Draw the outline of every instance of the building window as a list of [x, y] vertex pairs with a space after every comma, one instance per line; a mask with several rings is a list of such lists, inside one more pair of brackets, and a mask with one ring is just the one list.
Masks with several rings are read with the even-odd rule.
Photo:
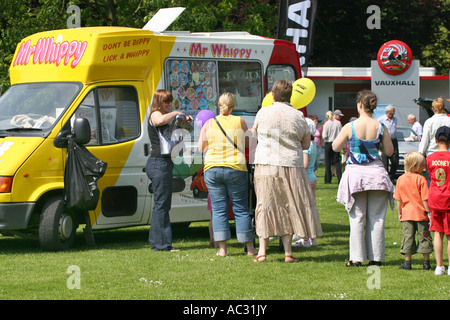
[[344, 115], [341, 119], [343, 125], [347, 123], [353, 117], [358, 117], [358, 114], [356, 106], [356, 98], [358, 92], [364, 89], [370, 89], [370, 84], [360, 83], [348, 83], [344, 84], [334, 84], [334, 110], [338, 109], [341, 110]]

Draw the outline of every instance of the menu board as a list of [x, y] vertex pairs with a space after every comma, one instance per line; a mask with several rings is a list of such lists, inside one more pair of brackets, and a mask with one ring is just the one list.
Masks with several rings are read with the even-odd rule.
[[174, 99], [172, 105], [172, 109], [180, 111], [190, 115], [194, 115], [200, 111], [208, 109], [216, 113], [217, 109], [217, 62], [205, 60], [183, 60], [169, 59], [166, 63], [166, 68], [168, 75], [166, 71], [168, 89], [172, 94]]

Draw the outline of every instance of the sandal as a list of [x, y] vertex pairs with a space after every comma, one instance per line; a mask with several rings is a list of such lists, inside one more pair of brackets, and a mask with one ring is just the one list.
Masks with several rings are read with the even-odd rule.
[[301, 260], [294, 257], [291, 255], [286, 255], [285, 258], [285, 262], [290, 263], [296, 263], [300, 261]]
[[265, 262], [266, 260], [266, 255], [258, 255], [258, 256], [252, 259], [251, 260], [251, 261], [256, 262]]
[[227, 253], [224, 254], [220, 252], [222, 251], [220, 250], [216, 252], [216, 256], [222, 257], [226, 257], [227, 255]]
[[346, 263], [346, 267], [357, 267], [361, 266], [361, 262], [357, 262], [349, 261], [350, 262]]

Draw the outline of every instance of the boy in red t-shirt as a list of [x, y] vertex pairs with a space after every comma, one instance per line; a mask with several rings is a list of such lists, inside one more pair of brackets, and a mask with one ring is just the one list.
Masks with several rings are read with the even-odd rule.
[[[423, 269], [427, 270], [431, 270], [430, 260], [429, 256], [433, 249], [432, 239], [429, 231], [428, 200], [429, 191], [427, 182], [425, 177], [421, 175], [425, 167], [425, 159], [423, 155], [414, 151], [407, 154], [405, 158], [405, 174], [399, 177], [397, 181], [394, 197], [397, 201], [399, 219], [402, 223], [402, 238], [401, 253], [405, 255], [405, 263], [399, 267], [402, 269], [411, 270], [411, 258], [414, 253], [422, 253], [424, 258]], [[418, 246], [416, 243], [415, 235], [417, 233]]]
[[[443, 247], [444, 233], [447, 237], [447, 253], [450, 258], [450, 153], [448, 150], [450, 146], [450, 127], [442, 126], [436, 131], [435, 138], [439, 150], [427, 156], [426, 161], [430, 179], [429, 202], [429, 206], [431, 210], [431, 218], [430, 231], [435, 231], [434, 243], [437, 266], [435, 270], [435, 275], [440, 275], [445, 274], [445, 268], [443, 264]], [[450, 267], [448, 273], [450, 276]]]

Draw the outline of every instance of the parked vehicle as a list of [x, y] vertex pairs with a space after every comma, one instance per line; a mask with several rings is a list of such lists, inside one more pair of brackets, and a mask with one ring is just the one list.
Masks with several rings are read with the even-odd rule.
[[404, 160], [407, 153], [413, 151], [418, 151], [421, 139], [413, 129], [409, 127], [403, 126], [399, 126], [397, 129], [397, 137], [399, 149], [399, 164], [397, 170], [397, 174], [398, 176], [404, 173]]
[[[71, 247], [78, 226], [85, 224], [93, 229], [108, 229], [149, 224], [152, 211], [152, 195], [145, 169], [150, 147], [147, 122], [153, 93], [158, 89], [169, 89], [174, 97], [173, 108], [193, 117], [201, 110], [209, 109], [217, 113], [217, 100], [221, 93], [229, 91], [236, 95], [237, 105], [234, 113], [243, 116], [250, 127], [267, 91], [276, 80], [287, 78], [293, 82], [301, 76], [299, 56], [293, 43], [256, 36], [243, 32], [213, 33], [168, 32], [156, 33], [147, 30], [118, 27], [92, 27], [41, 32], [27, 37], [18, 44], [10, 68], [11, 87], [0, 99], [0, 232], [37, 236], [43, 250], [63, 250]], [[98, 182], [100, 198], [96, 209], [88, 212], [70, 212], [64, 209], [64, 185], [71, 182], [63, 180], [67, 149], [60, 142], [68, 135], [78, 135], [72, 129], [76, 118], [83, 118], [89, 121], [91, 137], [86, 146], [89, 151], [108, 165], [105, 174]], [[195, 197], [190, 189], [192, 176], [202, 167], [201, 158], [194, 155], [199, 153], [193, 147], [184, 151], [181, 163], [174, 164], [183, 166], [185, 183], [179, 183], [178, 171], [174, 170], [179, 188], [174, 189], [170, 218], [172, 223], [210, 220], [210, 213], [206, 208], [206, 198]], [[192, 140], [185, 145], [194, 146], [199, 133], [195, 131], [184, 139]], [[43, 220], [52, 222], [44, 228], [40, 225]]]

